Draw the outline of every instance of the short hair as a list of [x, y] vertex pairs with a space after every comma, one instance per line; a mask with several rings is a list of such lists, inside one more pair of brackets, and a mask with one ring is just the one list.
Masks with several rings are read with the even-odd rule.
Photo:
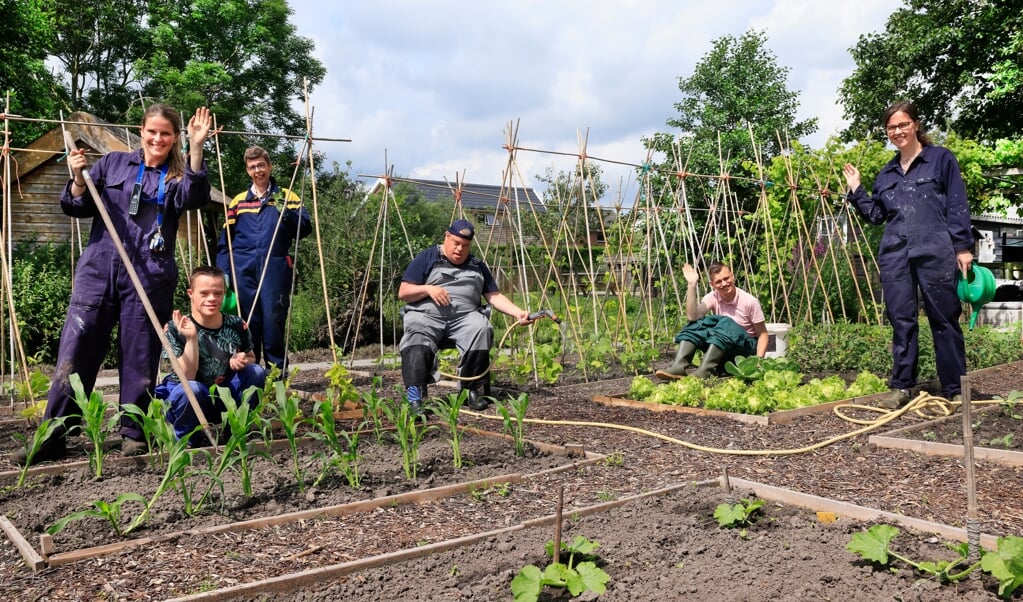
[[728, 265], [720, 261], [712, 261], [708, 266], [708, 274], [712, 278], [720, 272], [725, 269], [731, 269]]
[[205, 276], [222, 279], [226, 284], [225, 272], [216, 266], [208, 265], [202, 265], [193, 269], [189, 277], [189, 288], [195, 287], [194, 286], [195, 279], [201, 276]]
[[264, 159], [269, 165], [271, 162], [269, 154], [266, 150], [259, 146], [254, 145], [246, 149], [243, 156], [244, 162], [246, 165], [251, 161], [258, 159]]

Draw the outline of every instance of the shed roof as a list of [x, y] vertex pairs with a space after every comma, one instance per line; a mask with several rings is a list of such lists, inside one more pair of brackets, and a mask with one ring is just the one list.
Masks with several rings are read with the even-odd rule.
[[[494, 210], [502, 199], [521, 205], [531, 204], [536, 212], [546, 212], [546, 207], [534, 189], [525, 187], [507, 187], [499, 185], [474, 184], [462, 182], [460, 192], [460, 200], [463, 207], [470, 210]], [[425, 200], [434, 202], [454, 199], [459, 192], [456, 185], [445, 181], [436, 180], [401, 178], [396, 181], [410, 183]], [[371, 195], [387, 183], [384, 179], [378, 179], [370, 190]]]

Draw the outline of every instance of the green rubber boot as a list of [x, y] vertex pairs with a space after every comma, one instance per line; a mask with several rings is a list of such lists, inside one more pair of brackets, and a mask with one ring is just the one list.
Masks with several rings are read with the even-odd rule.
[[711, 344], [704, 353], [701, 365], [694, 371], [693, 375], [702, 379], [712, 376], [720, 364], [724, 360], [725, 351]]
[[691, 367], [691, 361], [697, 349], [696, 345], [688, 341], [683, 340], [680, 344], [677, 352], [672, 364], [666, 370], [658, 370], [654, 375], [667, 379], [677, 379], [683, 377], [688, 369]]

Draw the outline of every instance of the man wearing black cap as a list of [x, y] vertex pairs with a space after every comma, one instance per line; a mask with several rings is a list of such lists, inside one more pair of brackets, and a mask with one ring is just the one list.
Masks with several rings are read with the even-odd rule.
[[459, 373], [463, 388], [469, 391], [468, 406], [477, 411], [487, 408], [488, 400], [480, 394], [481, 376], [487, 373], [492, 336], [488, 317], [481, 311], [483, 298], [492, 307], [524, 323], [528, 322], [528, 313], [501, 293], [493, 276], [485, 262], [469, 253], [474, 234], [474, 227], [468, 220], [458, 219], [445, 231], [443, 243], [425, 250], [415, 257], [404, 272], [398, 294], [399, 299], [407, 303], [402, 312], [404, 317], [404, 334], [399, 345], [402, 361], [402, 374], [410, 410], [414, 413], [420, 412], [429, 382], [436, 382], [435, 360], [439, 342], [451, 340], [461, 354]]

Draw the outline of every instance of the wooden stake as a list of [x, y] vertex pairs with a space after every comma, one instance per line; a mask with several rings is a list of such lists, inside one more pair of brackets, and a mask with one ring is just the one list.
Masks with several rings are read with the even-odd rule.
[[554, 524], [555, 530], [553, 546], [553, 556], [552, 561], [556, 564], [560, 562], [560, 554], [563, 512], [564, 485], [559, 486]]

